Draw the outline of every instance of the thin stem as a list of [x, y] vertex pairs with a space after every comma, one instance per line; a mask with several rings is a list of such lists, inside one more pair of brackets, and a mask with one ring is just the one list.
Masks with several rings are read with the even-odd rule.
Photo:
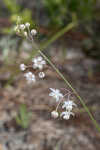
[[[78, 94], [76, 91], [68, 81], [63, 75], [56, 67], [48, 58], [41, 50], [41, 49], [37, 51], [43, 56], [46, 61], [47, 59], [47, 61], [52, 67], [59, 75], [64, 81], [65, 82], [68, 87], [69, 85], [69, 87], [76, 96], [80, 101], [82, 105], [88, 114], [90, 118], [99, 132], [100, 132], [100, 126], [94, 118], [86, 105], [82, 99]], [[58, 34], [57, 34], [50, 40], [46, 46], [47, 48], [48, 45], [54, 41], [63, 34], [65, 33], [66, 28], [63, 28], [65, 29], [61, 31], [63, 32], [58, 32]], [[72, 28], [73, 25], [72, 23], [72, 26], [70, 26], [68, 27], [67, 25], [67, 30], [69, 30], [69, 28], [70, 27]], [[36, 48], [39, 48], [37, 47], [39, 46], [35, 45]], [[33, 41], [32, 39], [32, 44], [34, 44]], [[43, 48], [46, 48], [44, 47], [42, 47], [42, 49], [43, 51]]]
[[48, 40], [47, 39], [44, 43], [40, 44], [40, 45], [38, 49], [37, 46], [32, 38], [33, 48], [34, 48], [30, 55], [30, 57], [24, 62], [28, 62], [32, 57], [33, 56], [37, 55], [37, 52], [39, 48], [41, 51], [42, 51], [46, 48], [52, 43], [55, 41], [67, 32], [69, 31], [76, 26], [77, 26], [77, 23], [76, 22], [72, 22], [70, 23], [62, 29], [59, 31]]
[[76, 22], [72, 22], [70, 23], [66, 26], [59, 32], [56, 33], [58, 34], [56, 34], [52, 37], [46, 42], [43, 43], [45, 44], [40, 45], [40, 48], [38, 49], [42, 50], [46, 48], [52, 43], [57, 40], [57, 39], [63, 35], [67, 32], [69, 31], [76, 26], [77, 26], [77, 23]]
[[64, 101], [64, 97], [70, 93], [65, 94], [64, 96], [59, 102], [56, 107], [56, 111], [57, 111], [59, 106], [62, 101], [63, 99]]
[[55, 66], [48, 58], [48, 57], [45, 56], [42, 51], [43, 50], [49, 46], [49, 45], [55, 41], [60, 37], [66, 32], [67, 32], [71, 29], [76, 26], [76, 23], [72, 23], [74, 22], [71, 23], [68, 25], [63, 29], [51, 38], [51, 39], [46, 42], [44, 43], [46, 44], [40, 45], [39, 49], [41, 50], [38, 50], [36, 46], [35, 50], [37, 51], [33, 51], [30, 56], [31, 56], [28, 60], [30, 60], [33, 55], [37, 54], [39, 52], [47, 61], [52, 67], [59, 75], [64, 81], [66, 84], [66, 85], [70, 87], [70, 88], [76, 96], [80, 101], [82, 105], [88, 114], [95, 126], [100, 133], [100, 126], [99, 125], [93, 117], [91, 113], [86, 105], [82, 99], [78, 94], [76, 91], [67, 80], [63, 75]]
[[64, 81], [65, 82], [68, 87], [69, 85], [69, 87], [80, 101], [82, 105], [88, 114], [90, 118], [99, 132], [100, 132], [100, 126], [94, 118], [86, 105], [82, 99], [78, 94], [76, 91], [68, 81], [63, 75], [56, 67], [48, 58], [41, 50], [38, 50], [38, 51], [44, 58], [52, 67], [59, 75]]

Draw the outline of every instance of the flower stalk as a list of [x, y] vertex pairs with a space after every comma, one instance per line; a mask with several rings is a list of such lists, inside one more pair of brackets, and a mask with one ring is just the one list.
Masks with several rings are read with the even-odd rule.
[[[63, 75], [56, 67], [51, 61], [42, 51], [44, 49], [50, 44], [60, 37], [66, 32], [73, 28], [75, 25], [74, 23], [73, 25], [73, 21], [70, 25], [69, 23], [69, 26], [65, 27], [61, 32], [59, 32], [49, 40], [48, 41], [45, 45], [42, 45], [39, 49], [38, 51], [38, 46], [35, 44], [33, 39], [31, 35], [30, 38], [31, 42], [32, 40], [33, 49], [35, 46], [36, 54], [39, 53], [51, 66], [57, 73], [62, 79], [65, 83], [72, 91], [76, 97], [80, 100], [80, 102], [85, 110], [88, 114], [93, 123], [99, 132], [100, 132], [100, 126], [94, 118], [90, 111], [89, 110], [87, 106], [84, 102], [82, 98], [81, 97], [77, 92], [72, 86], [69, 82]], [[68, 119], [70, 115], [74, 115], [73, 114], [72, 112], [67, 113], [69, 112], [65, 112], [61, 115], [63, 115], [65, 119]], [[55, 112], [53, 112], [53, 115], [56, 117], [59, 115]], [[31, 58], [32, 56], [34, 52], [32, 52], [31, 54]], [[28, 29], [29, 34], [30, 36], [30, 32]]]
[[57, 73], [64, 81], [66, 84], [72, 91], [75, 95], [80, 101], [85, 110], [88, 114], [93, 123], [99, 132], [100, 132], [100, 126], [94, 118], [86, 105], [83, 100], [77, 92], [72, 86], [69, 82], [63, 75], [56, 67], [49, 59], [41, 50], [38, 50], [38, 51], [41, 55], [41, 56], [45, 57], [44, 58], [51, 66]]

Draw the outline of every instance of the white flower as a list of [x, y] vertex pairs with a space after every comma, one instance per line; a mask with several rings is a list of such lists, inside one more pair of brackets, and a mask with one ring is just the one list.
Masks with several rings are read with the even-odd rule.
[[45, 73], [43, 72], [39, 72], [38, 76], [39, 74], [39, 78], [44, 78], [45, 77]]
[[25, 25], [24, 24], [20, 24], [20, 29], [23, 30], [25, 29]]
[[28, 83], [35, 82], [36, 81], [35, 76], [32, 72], [27, 72], [29, 73], [25, 73], [26, 81], [27, 79]]
[[36, 35], [37, 33], [38, 32], [34, 29], [32, 29], [31, 32], [32, 35]]
[[57, 111], [52, 111], [51, 114], [52, 117], [56, 119], [56, 117], [57, 119], [59, 115]]
[[25, 71], [26, 67], [24, 64], [20, 64], [20, 69], [21, 71]]
[[39, 68], [40, 70], [44, 68], [43, 67], [46, 63], [45, 59], [44, 61], [43, 59], [40, 55], [39, 57], [32, 59], [33, 64], [34, 62], [33, 67], [34, 69]]
[[28, 22], [24, 24], [26, 25], [25, 26], [28, 28], [30, 25], [30, 23]]
[[63, 98], [63, 94], [59, 92], [61, 91], [57, 89], [50, 88], [50, 89], [52, 92], [48, 95], [51, 96], [57, 100], [55, 101], [59, 101], [61, 97], [62, 98]]
[[25, 38], [26, 36], [27, 38], [27, 34], [28, 35], [26, 31], [24, 33]]
[[73, 106], [77, 106], [73, 101], [69, 100], [68, 101], [64, 101], [62, 106], [63, 110], [64, 108], [69, 111], [71, 111], [73, 107]]
[[74, 113], [69, 111], [64, 111], [66, 112], [62, 112], [60, 116], [62, 117], [63, 115], [63, 119], [67, 120], [70, 119], [70, 115], [73, 115], [74, 117]]

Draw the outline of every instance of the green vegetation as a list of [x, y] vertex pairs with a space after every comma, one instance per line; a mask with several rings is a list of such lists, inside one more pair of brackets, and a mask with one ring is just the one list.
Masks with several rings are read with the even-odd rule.
[[71, 19], [73, 14], [77, 16], [78, 20], [79, 21], [84, 20], [84, 21], [88, 20], [87, 21], [91, 20], [94, 16], [94, 10], [96, 2], [96, 0], [66, 0], [68, 1], [64, 0], [44, 0], [44, 4], [48, 15], [50, 18], [50, 23], [51, 25], [54, 24], [57, 26], [64, 26], [66, 23], [70, 22]]
[[19, 110], [19, 115], [17, 115], [15, 119], [17, 124], [23, 128], [25, 129], [28, 128], [30, 121], [31, 113], [27, 111], [27, 106], [25, 104], [21, 104]]
[[[28, 8], [22, 9], [22, 7], [18, 4], [17, 4], [16, 0], [4, 0], [4, 3], [9, 13], [8, 13], [10, 17], [10, 20], [12, 24], [15, 24], [17, 20], [18, 15], [19, 16], [23, 18], [23, 22], [27, 22], [26, 21], [31, 23], [33, 27], [34, 25], [35, 27], [35, 23], [32, 19], [32, 14], [31, 10], [27, 9]], [[12, 31], [11, 27], [9, 28], [4, 29], [4, 32], [8, 33], [12, 33]]]

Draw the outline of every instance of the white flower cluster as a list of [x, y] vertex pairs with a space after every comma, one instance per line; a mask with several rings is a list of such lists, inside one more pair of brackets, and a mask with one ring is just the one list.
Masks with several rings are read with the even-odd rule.
[[17, 24], [14, 29], [16, 33], [25, 37], [29, 37], [27, 36], [31, 34], [31, 36], [35, 36], [37, 33], [36, 29], [32, 29], [30, 32], [30, 23], [28, 22], [24, 24], [21, 24], [21, 20], [18, 16]]
[[33, 69], [39, 68], [38, 69], [42, 70], [44, 66], [46, 63], [45, 59], [44, 61], [43, 59], [40, 55], [39, 57], [35, 58], [32, 59], [33, 65]]
[[[57, 100], [55, 101], [59, 103], [58, 104], [56, 108], [56, 110], [55, 110], [51, 112], [51, 116], [54, 118], [58, 118], [59, 116], [66, 120], [70, 119], [71, 114], [73, 117], [74, 115], [73, 111], [72, 113], [73, 106], [77, 106], [73, 101], [69, 99], [69, 94], [67, 100], [64, 100], [64, 95], [59, 91], [61, 90], [57, 89], [50, 88], [51, 92], [50, 92], [49, 96], [53, 96], [52, 97]], [[62, 109], [66, 109], [62, 112], [60, 113], [59, 114], [57, 110], [58, 110], [58, 106], [61, 104]]]
[[21, 71], [25, 71], [26, 69], [26, 65], [22, 64], [20, 64], [20, 69]]
[[[45, 67], [43, 66], [46, 65], [46, 61], [44, 60], [42, 60], [44, 59], [40, 56], [37, 57], [32, 59], [32, 63], [33, 63], [31, 67], [33, 70], [34, 71], [35, 71], [35, 69], [39, 68], [37, 69], [41, 70]], [[35, 74], [32, 72], [30, 71], [26, 73], [25, 73], [24, 77], [25, 76], [27, 81], [29, 82], [27, 83], [35, 82], [36, 80]], [[28, 68], [30, 68], [24, 64], [20, 64], [20, 70], [23, 71], [24, 71]], [[45, 73], [41, 71], [39, 71], [38, 75], [40, 79], [41, 78], [44, 78], [45, 77]]]
[[[25, 64], [20, 64], [20, 69], [21, 71], [25, 71], [26, 69], [30, 70], [28, 69], [31, 67], [31, 69], [33, 71], [30, 71], [26, 73], [25, 73], [24, 77], [25, 76], [27, 81], [29, 82], [27, 83], [35, 82], [36, 80], [36, 74], [35, 76], [36, 69], [39, 69], [38, 73], [38, 77], [40, 78], [44, 78], [45, 77], [45, 73], [42, 71], [44, 67], [45, 64], [46, 66], [46, 61], [40, 56], [37, 57], [32, 59], [32, 66], [30, 66], [30, 67], [26, 66]], [[21, 20], [18, 16], [17, 26], [15, 27], [15, 31], [20, 35], [24, 36], [28, 39], [32, 41], [33, 41], [33, 35], [34, 37], [37, 33], [38, 32], [34, 29], [30, 30], [30, 23], [21, 24]]]
[[25, 73], [25, 75], [23, 76], [25, 76], [27, 81], [29, 82], [27, 83], [35, 82], [36, 80], [35, 75], [31, 72], [27, 72], [29, 73]]

